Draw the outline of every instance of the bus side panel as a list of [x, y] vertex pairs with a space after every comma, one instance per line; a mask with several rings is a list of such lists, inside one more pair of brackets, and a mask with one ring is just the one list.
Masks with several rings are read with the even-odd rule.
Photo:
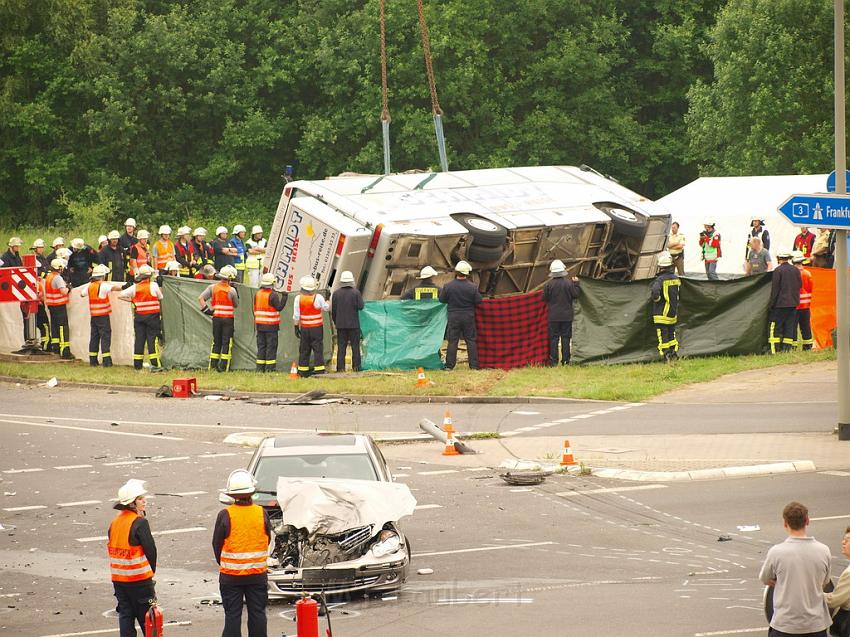
[[296, 200], [287, 210], [269, 266], [269, 271], [275, 275], [276, 280], [275, 289], [289, 292], [299, 290], [299, 279], [307, 274], [317, 279], [320, 287], [325, 287], [330, 274], [340, 236], [340, 232], [299, 209]]

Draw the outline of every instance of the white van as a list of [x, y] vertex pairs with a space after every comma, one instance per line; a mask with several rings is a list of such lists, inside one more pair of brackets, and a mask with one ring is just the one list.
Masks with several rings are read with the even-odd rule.
[[413, 285], [420, 269], [429, 264], [439, 272], [438, 284], [451, 280], [454, 263], [462, 259], [469, 261], [482, 293], [498, 296], [538, 290], [547, 279], [549, 265], [555, 258], [563, 261], [571, 274], [611, 280], [645, 279], [656, 275], [656, 255], [665, 249], [671, 217], [652, 202], [587, 167], [545, 166], [444, 172], [342, 177], [316, 181], [294, 181], [285, 186], [271, 232], [263, 267], [276, 275], [276, 290], [297, 291], [300, 277], [309, 274], [318, 279], [321, 288], [336, 289], [340, 272], [351, 270], [366, 300], [395, 299]]

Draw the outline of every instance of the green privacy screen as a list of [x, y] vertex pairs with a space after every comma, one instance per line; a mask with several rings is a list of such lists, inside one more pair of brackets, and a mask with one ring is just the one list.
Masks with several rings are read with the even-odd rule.
[[439, 352], [443, 342], [447, 319], [446, 306], [436, 301], [374, 301], [365, 303], [365, 309], [360, 312], [361, 329], [363, 333], [363, 348], [365, 352], [363, 363], [363, 370], [388, 369], [414, 369], [421, 367], [428, 369], [439, 369], [442, 365]]

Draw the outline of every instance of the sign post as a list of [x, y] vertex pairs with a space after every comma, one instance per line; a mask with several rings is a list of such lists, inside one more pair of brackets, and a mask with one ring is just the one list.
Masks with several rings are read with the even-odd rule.
[[[837, 341], [838, 438], [843, 441], [850, 440], [850, 369], [850, 307], [848, 307], [848, 262], [847, 229], [837, 230], [835, 257], [836, 280]], [[845, 119], [845, 71], [844, 42], [844, 0], [834, 0], [834, 76], [835, 148], [836, 195], [847, 194]]]

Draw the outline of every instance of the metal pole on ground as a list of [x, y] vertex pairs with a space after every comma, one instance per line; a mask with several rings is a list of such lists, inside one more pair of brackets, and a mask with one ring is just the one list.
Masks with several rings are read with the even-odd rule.
[[[850, 306], [848, 306], [848, 263], [847, 230], [836, 230], [837, 234], [835, 247], [837, 334], [837, 352], [838, 434], [839, 440], [850, 440]], [[847, 194], [845, 120], [845, 70], [844, 47], [844, 0], [834, 0], [834, 76], [835, 148], [836, 194]]]

